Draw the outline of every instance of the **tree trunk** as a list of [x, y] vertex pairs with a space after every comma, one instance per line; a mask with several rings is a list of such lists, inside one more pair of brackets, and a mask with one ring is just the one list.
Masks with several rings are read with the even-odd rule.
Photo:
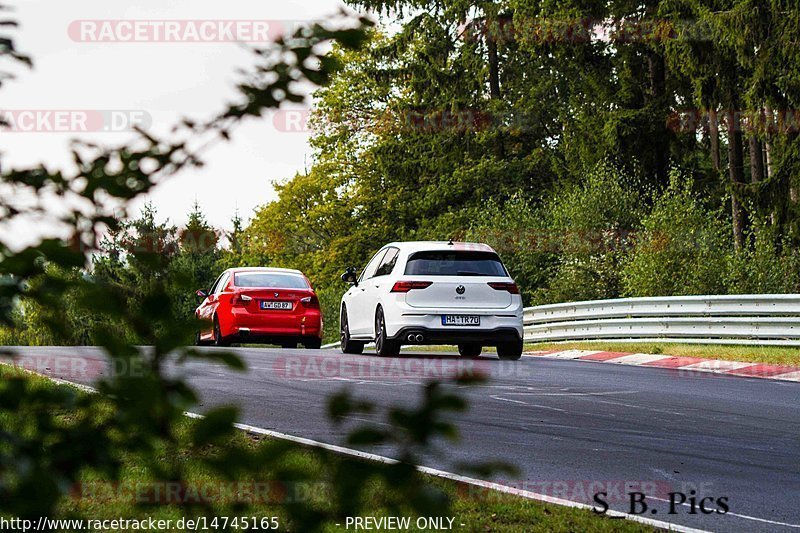
[[668, 111], [664, 99], [666, 88], [666, 66], [663, 56], [655, 51], [648, 55], [648, 61], [650, 84], [650, 94], [659, 111], [660, 119], [657, 136], [654, 140], [656, 174], [657, 182], [663, 186], [668, 186], [669, 158], [669, 131], [662, 117], [666, 117]]
[[500, 92], [499, 65], [497, 46], [496, 41], [492, 32], [488, 32], [486, 38], [489, 68], [489, 74], [490, 96], [493, 99], [499, 99], [501, 95]]
[[732, 224], [733, 226], [734, 244], [736, 251], [741, 251], [744, 247], [744, 238], [746, 223], [746, 215], [741, 202], [741, 190], [744, 183], [744, 172], [743, 151], [741, 127], [739, 115], [734, 105], [734, 109], [729, 112], [728, 123], [729, 174], [731, 187]]
[[757, 183], [764, 180], [764, 168], [762, 143], [754, 134], [749, 136], [749, 152], [751, 176], [751, 183]]
[[[488, 59], [490, 96], [492, 100], [499, 100], [501, 97], [500, 84], [500, 73], [497, 43], [493, 32], [489, 31], [486, 36], [486, 40]], [[494, 149], [496, 157], [501, 160], [505, 158], [504, 137], [502, 129], [498, 128], [496, 134]]]
[[765, 107], [765, 119], [764, 123], [765, 133], [765, 141], [764, 145], [765, 149], [766, 171], [767, 178], [771, 178], [774, 174], [773, 169], [772, 138], [772, 131], [774, 116], [772, 108], [769, 105]]
[[708, 113], [709, 117], [709, 132], [711, 155], [712, 167], [714, 171], [719, 172], [721, 169], [721, 163], [720, 142], [718, 117], [716, 107], [710, 108]]
[[[770, 196], [771, 208], [771, 223], [779, 232], [783, 232], [783, 226], [785, 222], [787, 199], [788, 192], [783, 183], [777, 183], [773, 182], [774, 175], [772, 134], [774, 126], [774, 114], [771, 106], [767, 105], [764, 109], [764, 119], [763, 124], [765, 140], [763, 146], [766, 178], [770, 181], [772, 192]], [[779, 241], [778, 248], [780, 249], [781, 245]]]

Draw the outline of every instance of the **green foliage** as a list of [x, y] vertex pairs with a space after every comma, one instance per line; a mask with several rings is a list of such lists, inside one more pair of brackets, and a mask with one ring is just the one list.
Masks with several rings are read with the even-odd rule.
[[216, 231], [209, 225], [199, 205], [195, 203], [186, 225], [179, 233], [179, 250], [171, 262], [167, 271], [173, 280], [172, 299], [175, 305], [174, 314], [190, 319], [198, 302], [195, 293], [196, 289], [208, 289], [219, 274], [220, 262], [219, 238]]
[[786, 238], [775, 234], [774, 228], [767, 226], [762, 226], [754, 229], [752, 237], [753, 245], [742, 253], [733, 255], [730, 259], [729, 291], [734, 294], [757, 294], [786, 293], [795, 294], [800, 293], [800, 252], [789, 245]]
[[520, 287], [524, 303], [529, 306], [534, 300], [533, 288], [544, 286], [548, 281], [549, 269], [553, 268], [557, 260], [550, 232], [547, 227], [546, 210], [538, 209], [518, 194], [502, 205], [494, 200], [487, 202], [484, 209], [477, 212], [466, 238], [473, 241], [486, 243], [493, 247], [501, 256], [506, 266]]
[[534, 302], [544, 303], [611, 298], [621, 295], [621, 265], [630, 245], [630, 238], [638, 229], [641, 215], [647, 199], [647, 192], [635, 187], [629, 178], [605, 162], [587, 175], [584, 181], [566, 187], [553, 193], [541, 209], [553, 262], [548, 266], [549, 280], [534, 295]]
[[683, 182], [674, 174], [671, 185], [658, 199], [651, 213], [644, 217], [642, 231], [636, 236], [634, 248], [622, 271], [625, 294], [631, 296], [660, 296], [694, 294], [725, 294], [728, 289], [726, 283], [728, 260], [732, 251], [726, 226], [715, 214], [699, 202], [690, 182]]
[[257, 243], [248, 241], [244, 228], [243, 221], [237, 212], [231, 220], [232, 230], [226, 233], [228, 245], [218, 250], [219, 256], [217, 263], [217, 270], [220, 272], [232, 267], [243, 266], [250, 266], [255, 267], [269, 264], [269, 259], [261, 250]]

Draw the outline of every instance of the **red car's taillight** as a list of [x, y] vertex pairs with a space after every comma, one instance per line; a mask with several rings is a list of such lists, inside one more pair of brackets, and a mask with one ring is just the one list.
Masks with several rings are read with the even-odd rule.
[[509, 283], [505, 282], [489, 282], [488, 285], [496, 290], [503, 290], [507, 291], [511, 294], [519, 294], [519, 290], [517, 285], [513, 282]]
[[253, 300], [253, 298], [247, 295], [243, 294], [238, 294], [233, 297], [231, 304], [234, 306], [245, 306]]
[[316, 295], [313, 295], [300, 299], [301, 304], [306, 308], [313, 309], [320, 309], [319, 301]]
[[390, 292], [402, 293], [406, 293], [412, 290], [419, 289], [424, 289], [433, 284], [429, 281], [399, 281], [394, 284]]

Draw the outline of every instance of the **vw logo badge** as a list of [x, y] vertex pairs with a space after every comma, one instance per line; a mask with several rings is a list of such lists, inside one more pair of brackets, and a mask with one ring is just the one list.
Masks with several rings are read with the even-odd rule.
[[279, 297], [279, 293], [277, 292], [275, 292], [274, 295], [275, 298], [278, 298]]
[[463, 285], [459, 285], [456, 289], [457, 294], [462, 295], [465, 293], [465, 288]]

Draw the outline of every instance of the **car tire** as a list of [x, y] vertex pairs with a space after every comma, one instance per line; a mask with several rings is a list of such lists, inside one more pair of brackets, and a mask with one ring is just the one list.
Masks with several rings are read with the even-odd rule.
[[502, 360], [519, 360], [521, 357], [523, 349], [523, 344], [522, 340], [516, 341], [506, 342], [498, 344], [497, 349], [498, 356]]
[[386, 332], [384, 313], [381, 307], [377, 308], [375, 322], [375, 347], [377, 355], [383, 357], [390, 357], [399, 355], [401, 346], [400, 341], [389, 339]]
[[220, 347], [226, 347], [230, 345], [229, 341], [222, 336], [218, 318], [215, 315], [213, 325], [213, 331], [214, 335], [213, 344]]
[[463, 357], [468, 358], [472, 358], [480, 356], [482, 349], [482, 345], [475, 343], [466, 343], [464, 344], [459, 344], [458, 347], [459, 354]]
[[201, 331], [197, 330], [195, 334], [194, 343], [195, 346], [204, 346], [208, 345], [208, 342], [201, 339]]
[[354, 355], [362, 354], [364, 349], [365, 343], [360, 341], [355, 341], [350, 338], [349, 327], [346, 308], [342, 307], [340, 323], [340, 332], [341, 352], [348, 354], [356, 354]]
[[311, 337], [303, 340], [303, 346], [307, 349], [312, 349], [316, 350], [321, 348], [321, 344], [322, 342], [321, 338], [315, 337]]

